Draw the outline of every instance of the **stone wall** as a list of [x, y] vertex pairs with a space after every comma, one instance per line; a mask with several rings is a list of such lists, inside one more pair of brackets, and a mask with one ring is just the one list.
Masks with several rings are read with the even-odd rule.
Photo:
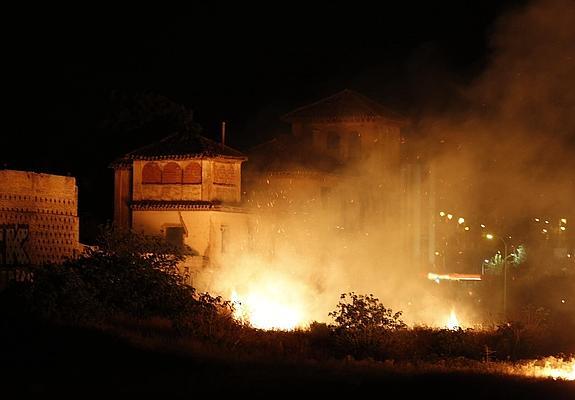
[[79, 235], [79, 221], [77, 211], [77, 189], [75, 178], [30, 172], [7, 170], [0, 170], [0, 266], [37, 265], [54, 262], [60, 262], [67, 258], [76, 256], [80, 252]]

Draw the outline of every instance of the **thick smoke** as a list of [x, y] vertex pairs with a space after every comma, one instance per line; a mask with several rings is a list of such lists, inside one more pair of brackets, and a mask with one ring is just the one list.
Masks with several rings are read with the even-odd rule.
[[491, 39], [492, 59], [488, 68], [464, 93], [470, 108], [467, 113], [456, 114], [451, 120], [438, 120], [430, 115], [423, 124], [426, 146], [437, 149], [435, 165], [441, 178], [455, 186], [453, 191], [462, 197], [450, 199], [454, 204], [474, 204], [480, 212], [487, 212], [497, 217], [512, 220], [525, 217], [526, 213], [558, 213], [569, 209], [575, 197], [574, 164], [573, 150], [575, 142], [575, 29], [572, 22], [575, 17], [575, 4], [569, 0], [537, 1], [521, 10], [500, 18], [496, 25]]
[[[533, 1], [525, 7], [498, 18], [490, 38], [491, 59], [487, 69], [468, 87], [462, 89], [462, 102], [469, 105], [465, 112], [453, 113], [449, 119], [429, 115], [419, 126], [420, 141], [416, 147], [431, 149], [430, 162], [439, 187], [443, 187], [444, 198], [439, 200], [438, 206], [473, 218], [476, 224], [483, 223], [494, 233], [506, 238], [510, 246], [526, 244], [529, 271], [518, 270], [513, 285], [516, 306], [538, 305], [553, 309], [556, 315], [574, 313], [575, 294], [573, 254], [575, 246], [572, 225], [575, 220], [575, 48], [575, 2], [567, 0]], [[559, 228], [561, 219], [568, 221], [563, 232]]]
[[[328, 200], [319, 198], [313, 180], [300, 179], [296, 185], [291, 185], [288, 178], [278, 183], [277, 177], [265, 177], [249, 198], [253, 216], [252, 243], [228, 259], [210, 280], [210, 290], [229, 298], [233, 290], [242, 296], [254, 291], [268, 299], [281, 297], [283, 306], [296, 310], [308, 321], [329, 321], [328, 312], [334, 309], [342, 292], [374, 293], [385, 305], [404, 312], [405, 320], [412, 324], [442, 325], [454, 306], [462, 322], [470, 324], [488, 319], [494, 315], [480, 315], [477, 308], [465, 306], [449, 288], [441, 290], [425, 277], [427, 270], [415, 265], [409, 255], [411, 244], [425, 234], [428, 228], [409, 226], [402, 198], [436, 199], [427, 209], [433, 216], [441, 209], [463, 217], [478, 242], [482, 240], [480, 224], [508, 239], [512, 248], [528, 238], [535, 217], [556, 222], [562, 217], [574, 222], [575, 176], [575, 2], [567, 0], [535, 1], [498, 19], [490, 38], [491, 58], [487, 68], [470, 86], [461, 89], [465, 111], [460, 107], [447, 118], [427, 114], [407, 135], [409, 151], [424, 167], [421, 193], [406, 185], [403, 174], [393, 170], [385, 178], [372, 159], [352, 170], [340, 171], [339, 183], [332, 189]], [[358, 221], [341, 219], [361, 201], [371, 203], [373, 214]], [[381, 187], [369, 184], [376, 170]], [[531, 259], [534, 268], [551, 260]], [[470, 296], [476, 287], [468, 286]], [[478, 269], [482, 259], [471, 270]]]

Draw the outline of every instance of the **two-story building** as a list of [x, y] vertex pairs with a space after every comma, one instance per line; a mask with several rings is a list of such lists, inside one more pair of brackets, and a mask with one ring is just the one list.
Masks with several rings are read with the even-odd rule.
[[115, 171], [115, 225], [150, 235], [161, 235], [173, 243], [188, 246], [192, 254], [189, 258], [194, 267], [217, 265], [222, 256], [244, 245], [247, 237], [248, 221], [246, 211], [240, 206], [241, 196], [241, 165], [247, 159], [241, 152], [202, 136], [199, 127], [188, 120], [165, 138], [125, 154], [111, 165]]

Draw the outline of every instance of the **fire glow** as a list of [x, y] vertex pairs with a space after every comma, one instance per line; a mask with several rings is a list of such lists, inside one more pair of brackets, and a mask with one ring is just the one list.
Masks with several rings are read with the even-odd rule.
[[[290, 330], [307, 327], [314, 320], [313, 309], [311, 303], [313, 295], [301, 277], [284, 271], [276, 266], [270, 266], [266, 268], [256, 268], [246, 275], [241, 274], [247, 270], [242, 268], [236, 272], [239, 279], [230, 280], [219, 292], [223, 294], [227, 292], [234, 308], [233, 316], [236, 320], [249, 325], [254, 328], [268, 330]], [[252, 258], [246, 265], [261, 266], [256, 257]]]
[[524, 364], [521, 364], [513, 369], [512, 373], [527, 376], [539, 378], [551, 378], [554, 380], [562, 380], [575, 381], [575, 357], [569, 359], [565, 359], [552, 357], [548, 357], [543, 359], [534, 361], [530, 361]]
[[303, 313], [300, 307], [287, 299], [280, 297], [280, 290], [278, 286], [269, 286], [258, 292], [251, 292], [244, 296], [240, 296], [236, 291], [232, 291], [231, 299], [234, 306], [234, 319], [247, 323], [253, 327], [259, 329], [270, 330], [274, 329], [283, 330], [291, 330], [304, 325], [303, 320]]
[[460, 323], [457, 317], [454, 309], [452, 309], [449, 317], [446, 324], [446, 327], [451, 330], [456, 330], [460, 328]]

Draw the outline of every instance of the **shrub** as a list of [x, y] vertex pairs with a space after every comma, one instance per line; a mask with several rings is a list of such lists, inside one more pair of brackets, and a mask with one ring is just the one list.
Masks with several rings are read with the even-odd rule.
[[70, 260], [60, 265], [47, 265], [35, 268], [32, 281], [16, 284], [3, 296], [4, 304], [16, 301], [26, 312], [43, 319], [66, 322], [94, 322], [121, 317], [145, 319], [155, 317], [166, 318], [188, 331], [212, 329], [214, 324], [229, 320], [225, 315], [231, 315], [228, 303], [207, 294], [198, 294], [194, 288], [184, 283], [177, 267], [184, 258], [184, 249], [169, 244], [161, 237], [143, 235], [105, 225], [101, 230], [95, 247], [90, 249], [78, 259]]
[[336, 307], [336, 310], [328, 313], [335, 321], [337, 329], [345, 329], [356, 330], [380, 328], [385, 329], [397, 329], [404, 328], [407, 326], [400, 318], [403, 312], [399, 311], [394, 314], [391, 309], [387, 308], [376, 298], [372, 294], [366, 295], [358, 295], [353, 292], [345, 293], [340, 296], [340, 301]]
[[390, 337], [389, 332], [405, 328], [406, 324], [400, 319], [402, 312], [393, 313], [391, 309], [387, 308], [376, 298], [372, 294], [366, 295], [359, 295], [351, 292], [340, 296], [340, 301], [335, 310], [328, 314], [335, 320], [335, 326], [332, 327], [335, 334], [337, 347], [341, 353], [359, 358], [386, 358], [388, 354], [388, 348]]

